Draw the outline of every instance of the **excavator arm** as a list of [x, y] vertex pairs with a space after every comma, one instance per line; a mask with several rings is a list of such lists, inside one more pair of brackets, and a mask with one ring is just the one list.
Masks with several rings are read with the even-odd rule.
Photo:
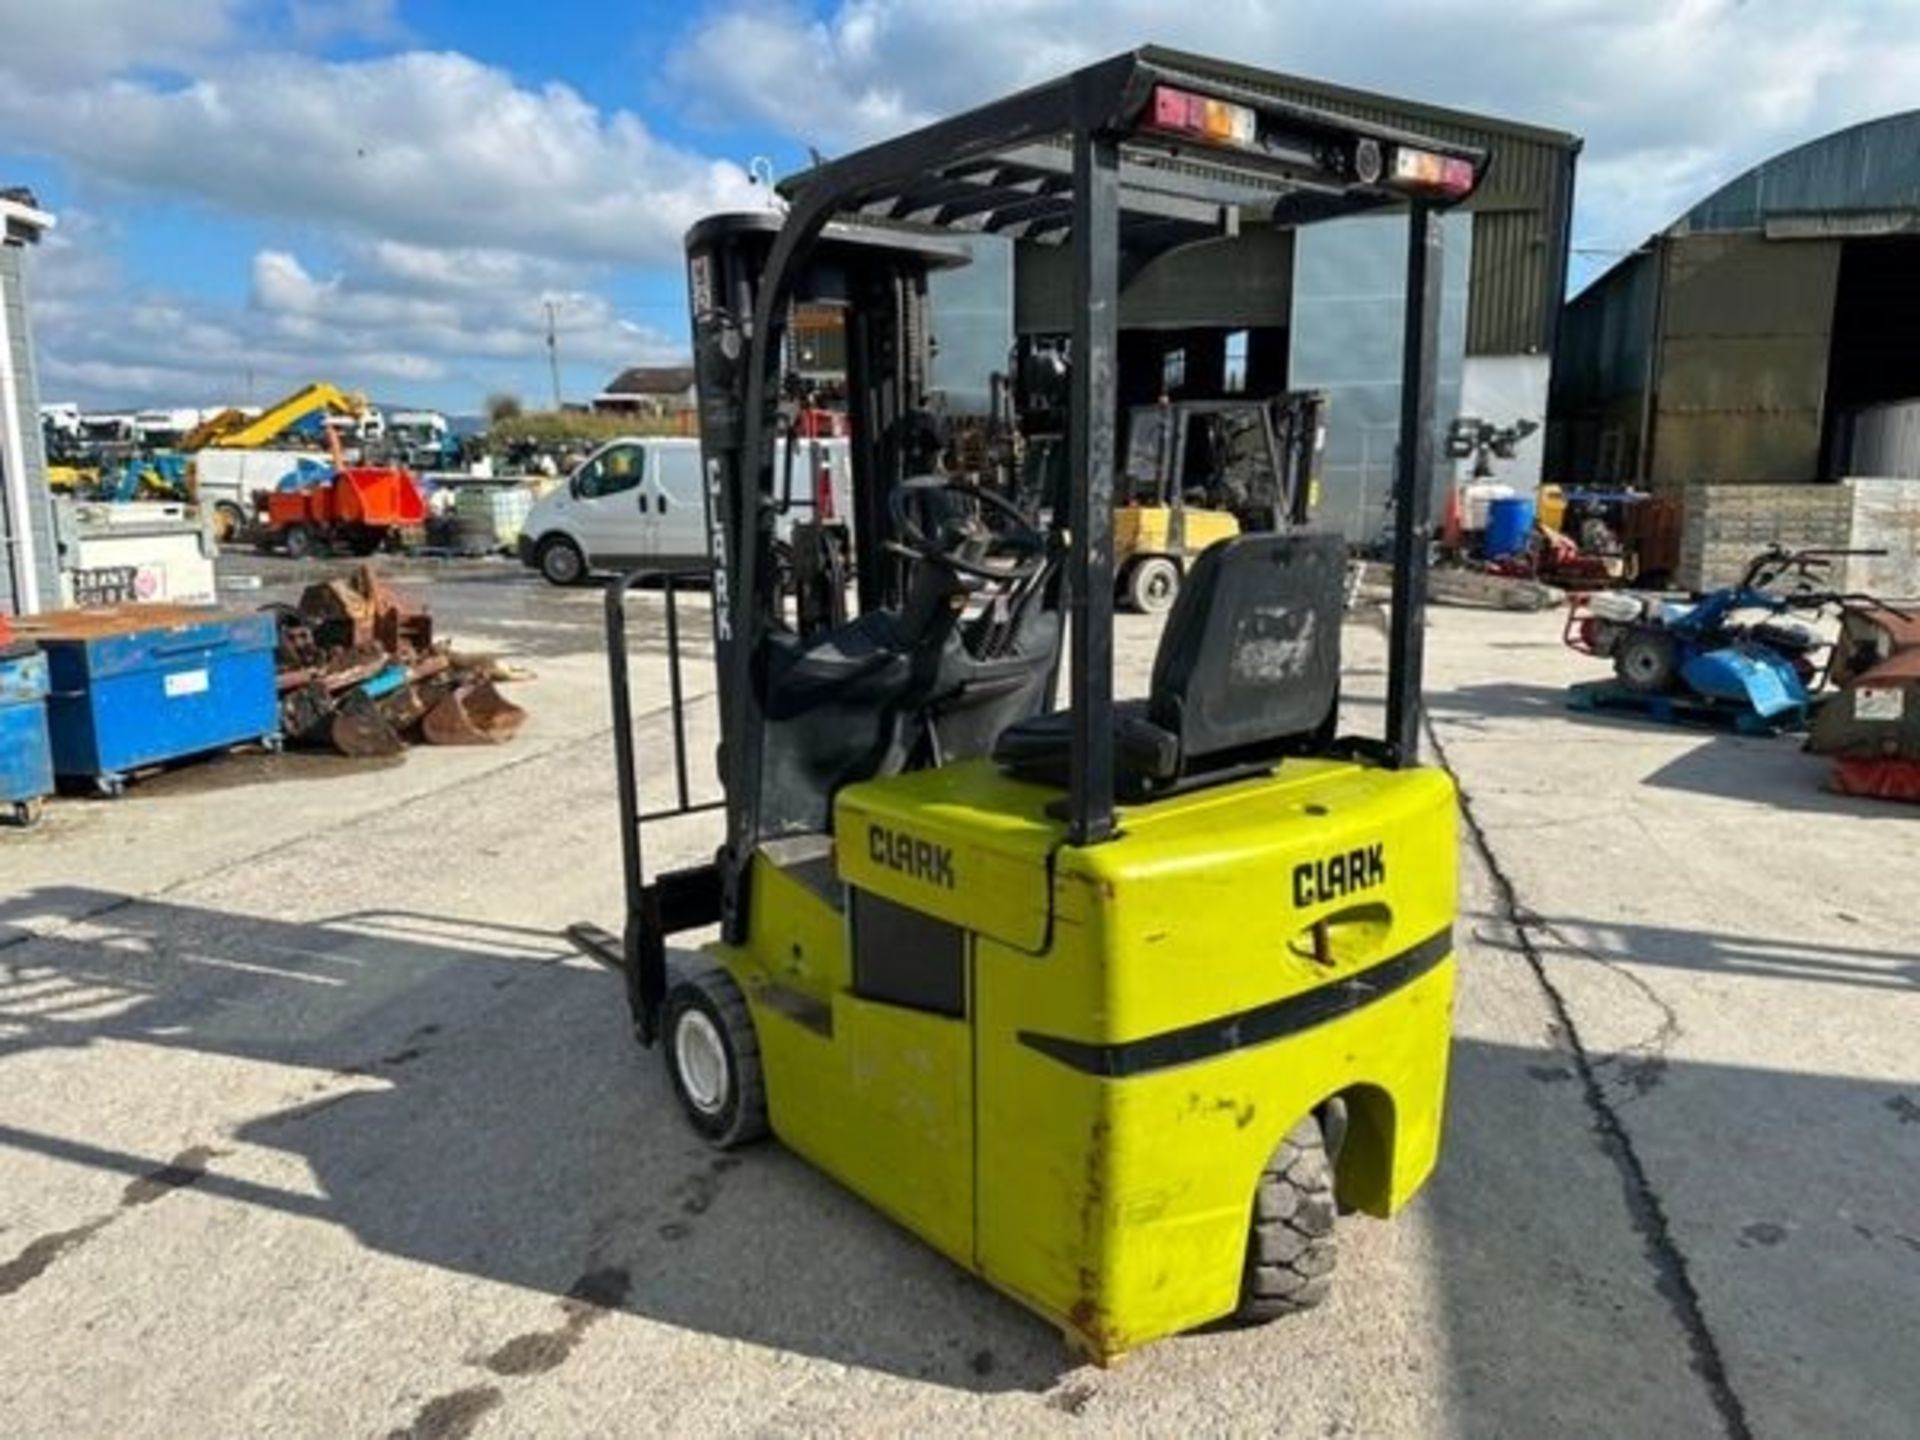
[[315, 382], [293, 392], [252, 418], [237, 410], [227, 410], [209, 420], [184, 437], [180, 448], [189, 451], [210, 447], [250, 449], [267, 446], [284, 433], [314, 414], [359, 416], [369, 408], [366, 397], [345, 392], [326, 382]]

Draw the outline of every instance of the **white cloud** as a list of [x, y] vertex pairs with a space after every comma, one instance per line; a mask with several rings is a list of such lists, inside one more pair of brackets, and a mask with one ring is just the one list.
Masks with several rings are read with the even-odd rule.
[[342, 37], [350, 37], [372, 41], [391, 41], [403, 35], [404, 30], [397, 13], [397, 0], [289, 0], [288, 11], [294, 38], [304, 44], [315, 44]]
[[1914, 105], [1920, 62], [1920, 5], [1913, 0], [1855, 0], [1845, 5], [1781, 5], [1732, 0], [1538, 0], [1522, 5], [1475, 0], [1216, 0], [1203, 6], [1159, 0], [1113, 0], [1096, 7], [1070, 0], [842, 0], [822, 19], [795, 6], [733, 5], [697, 24], [669, 68], [688, 103], [713, 119], [743, 115], [781, 127], [824, 149], [841, 149], [1034, 83], [1099, 57], [1149, 42], [1572, 131], [1584, 136], [1577, 243], [1633, 245], [1711, 187], [1775, 151], [1842, 125]]
[[247, 0], [0, 0], [0, 70], [37, 78], [51, 88], [85, 78], [112, 74], [131, 67], [167, 68], [228, 46], [238, 37]]
[[[371, 243], [353, 250], [342, 268], [324, 272], [289, 251], [268, 249], [253, 256], [247, 302], [232, 306], [173, 294], [131, 292], [110, 257], [111, 235], [83, 216], [90, 243], [46, 248], [35, 256], [34, 294], [44, 398], [122, 405], [138, 399], [183, 404], [259, 399], [317, 378], [394, 399], [426, 398], [455, 409], [477, 409], [484, 394], [502, 388], [544, 395], [546, 304], [552, 303], [569, 395], [592, 393], [611, 372], [627, 364], [668, 362], [685, 354], [683, 341], [630, 319], [593, 287], [601, 272], [472, 248], [445, 255], [422, 248]], [[464, 266], [498, 284], [416, 283], [416, 274], [455, 276]]]
[[[552, 306], [570, 394], [598, 386], [612, 367], [681, 355], [685, 341], [624, 317], [604, 293], [617, 268], [677, 265], [684, 229], [711, 210], [762, 202], [741, 166], [661, 141], [635, 112], [598, 107], [564, 84], [529, 85], [462, 54], [409, 51], [353, 61], [324, 59], [326, 45], [345, 38], [390, 44], [403, 35], [393, 0], [0, 0], [0, 134], [7, 149], [63, 161], [85, 197], [37, 255], [36, 314], [44, 389], [107, 403], [143, 398], [208, 401], [252, 395], [322, 376], [356, 388], [423, 387], [445, 405], [476, 404], [486, 388], [545, 388], [545, 327]], [[277, 243], [252, 257], [244, 305], [129, 284], [117, 251], [140, 237], [116, 232], [109, 218], [130, 194], [274, 225]]]
[[198, 199], [239, 215], [289, 218], [424, 245], [486, 244], [562, 258], [661, 264], [677, 257], [684, 229], [712, 210], [757, 202], [743, 167], [663, 143], [630, 111], [601, 111], [565, 85], [522, 87], [503, 71], [459, 54], [412, 52], [345, 64], [286, 54], [210, 61], [183, 85], [123, 77], [79, 85], [50, 85], [13, 66], [9, 51], [0, 53], [0, 128], [14, 148], [50, 152], [94, 176], [176, 199]]

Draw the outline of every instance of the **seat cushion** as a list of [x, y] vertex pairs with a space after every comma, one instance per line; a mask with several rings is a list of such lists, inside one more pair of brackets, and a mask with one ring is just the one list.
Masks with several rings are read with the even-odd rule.
[[[1138, 795], [1177, 777], [1181, 769], [1178, 737], [1149, 720], [1145, 701], [1121, 701], [1113, 709], [1117, 789], [1124, 795]], [[1071, 711], [1058, 711], [1017, 722], [1001, 731], [993, 750], [994, 761], [1018, 777], [1063, 786], [1068, 783], [1073, 719]]]

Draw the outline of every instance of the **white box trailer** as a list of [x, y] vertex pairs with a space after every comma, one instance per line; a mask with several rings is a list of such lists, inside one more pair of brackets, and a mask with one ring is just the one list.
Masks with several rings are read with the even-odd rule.
[[253, 493], [274, 489], [282, 478], [303, 462], [331, 464], [328, 453], [314, 448], [285, 449], [236, 449], [206, 448], [195, 453], [191, 460], [192, 491], [210, 520], [217, 538], [224, 543], [237, 538], [252, 522], [254, 512]]

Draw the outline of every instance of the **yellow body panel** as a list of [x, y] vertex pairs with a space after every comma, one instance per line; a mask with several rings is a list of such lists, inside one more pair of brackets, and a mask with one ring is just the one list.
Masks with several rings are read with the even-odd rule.
[[1123, 573], [1127, 561], [1144, 554], [1196, 555], [1217, 541], [1239, 535], [1240, 526], [1236, 518], [1228, 512], [1184, 506], [1185, 545], [1181, 550], [1171, 545], [1171, 511], [1170, 506], [1128, 505], [1114, 509], [1115, 574]]
[[1077, 850], [1046, 811], [1059, 792], [1009, 779], [977, 761], [850, 786], [837, 803], [838, 871], [842, 881], [970, 931], [969, 1013], [960, 1019], [854, 996], [847, 918], [826, 898], [763, 862], [756, 869], [749, 945], [722, 954], [748, 995], [760, 1035], [774, 1130], [784, 1141], [964, 1265], [1054, 1321], [1097, 1359], [1230, 1313], [1238, 1298], [1253, 1196], [1262, 1167], [1299, 1118], [1338, 1093], [1347, 1099], [1351, 1126], [1336, 1178], [1343, 1201], [1383, 1216], [1400, 1208], [1428, 1176], [1437, 1158], [1448, 1049], [1455, 880], [1454, 791], [1441, 773], [1299, 759], [1272, 774], [1122, 810], [1118, 840]]
[[[1063, 826], [1043, 813], [1051, 793], [1006, 777], [988, 766], [973, 764], [913, 773], [910, 813], [902, 813], [903, 792], [886, 783], [850, 787], [838, 798], [835, 814], [839, 872], [844, 882], [1028, 952], [1044, 948], [1052, 911], [1051, 856], [1063, 839]], [[951, 874], [920, 874], [913, 848], [916, 842], [947, 849], [951, 858]]]

